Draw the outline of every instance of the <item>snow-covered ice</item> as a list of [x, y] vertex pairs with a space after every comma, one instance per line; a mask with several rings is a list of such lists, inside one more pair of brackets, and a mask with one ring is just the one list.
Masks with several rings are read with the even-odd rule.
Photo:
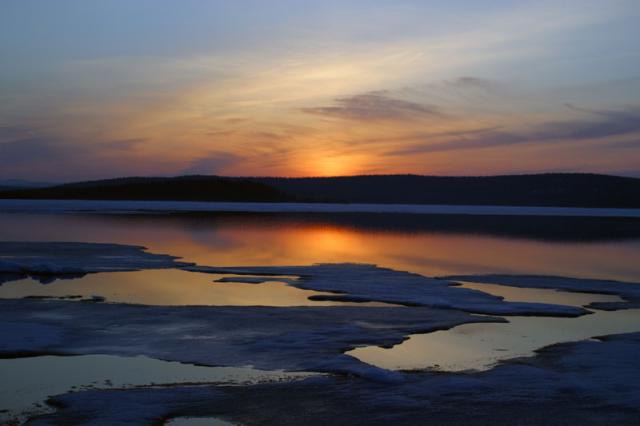
[[563, 316], [572, 317], [587, 314], [587, 310], [577, 307], [550, 304], [519, 302], [505, 302], [502, 298], [478, 291], [459, 287], [453, 282], [445, 280], [429, 278], [422, 275], [364, 264], [318, 264], [313, 266], [233, 267], [188, 266], [183, 269], [196, 272], [241, 274], [250, 275], [252, 280], [264, 273], [264, 280], [273, 275], [298, 276], [298, 280], [287, 280], [288, 284], [302, 289], [333, 293], [333, 296], [311, 297], [317, 300], [330, 300], [354, 302], [384, 302], [412, 306], [421, 306], [450, 309], [458, 309], [468, 312], [492, 315], [512, 315]]
[[92, 424], [150, 424], [176, 417], [210, 417], [245, 424], [262, 424], [277, 417], [280, 424], [353, 424], [366, 419], [369, 424], [411, 424], [426, 419], [435, 423], [466, 424], [472, 412], [475, 424], [512, 424], [514, 418], [553, 424], [555, 413], [564, 424], [631, 424], [640, 418], [640, 381], [636, 355], [640, 352], [640, 333], [612, 336], [593, 341], [556, 345], [540, 350], [535, 357], [507, 361], [489, 371], [461, 374], [390, 371], [364, 363], [344, 353], [354, 348], [373, 345], [389, 347], [403, 342], [409, 335], [447, 329], [461, 324], [506, 321], [496, 315], [576, 317], [590, 313], [582, 307], [506, 301], [500, 297], [458, 286], [455, 281], [488, 282], [511, 286], [618, 294], [626, 301], [612, 307], [628, 307], [638, 302], [637, 284], [553, 277], [474, 276], [436, 278], [364, 264], [325, 264], [284, 267], [217, 267], [186, 264], [172, 256], [147, 253], [142, 247], [83, 243], [0, 243], [0, 272], [50, 280], [80, 274], [162, 268], [176, 268], [193, 272], [238, 275], [228, 280], [259, 284], [276, 280], [301, 289], [327, 292], [322, 298], [360, 302], [373, 301], [406, 305], [394, 307], [365, 307], [155, 306], [111, 303], [76, 303], [66, 300], [0, 299], [0, 357], [9, 358], [43, 355], [88, 355], [147, 356], [159, 360], [184, 362], [210, 366], [253, 367], [258, 369], [333, 373], [292, 383], [239, 386], [183, 386], [113, 390], [88, 390], [54, 397], [56, 413], [32, 419], [32, 424], [75, 424], [91, 419]]
[[206, 202], [184, 201], [133, 201], [111, 200], [33, 200], [8, 199], [0, 201], [0, 211], [7, 212], [77, 212], [126, 214], [145, 213], [191, 212], [278, 212], [301, 213], [394, 213], [427, 214], [484, 215], [595, 217], [640, 217], [640, 209], [622, 208], [537, 207], [514, 206], [468, 205], [430, 205], [408, 204], [355, 204], [323, 203], [271, 203], [249, 202]]
[[141, 356], [133, 357], [124, 357], [105, 355], [85, 355], [81, 356], [40, 356], [0, 360], [0, 407], [7, 412], [0, 412], [0, 425], [13, 419], [24, 420], [35, 413], [53, 411], [53, 407], [47, 407], [43, 404], [49, 396], [73, 391], [90, 389], [113, 389], [146, 386], [172, 386], [197, 383], [243, 385], [267, 382], [302, 379], [311, 375], [307, 373], [288, 373], [280, 371], [261, 371], [246, 367], [206, 367], [174, 362], [162, 361]]
[[154, 254], [146, 252], [144, 247], [116, 244], [87, 243], [77, 242], [0, 242], [0, 283], [31, 277], [47, 282], [60, 278], [69, 278], [81, 276], [88, 273], [124, 271], [132, 271], [144, 269], [173, 268], [189, 264], [177, 261], [177, 257], [161, 254]]
[[604, 337], [600, 340], [556, 345], [540, 350], [535, 357], [507, 362], [492, 370], [474, 374], [438, 374], [427, 372], [403, 374], [404, 380], [391, 384], [374, 382], [356, 378], [317, 377], [286, 384], [270, 384], [240, 387], [217, 386], [95, 391], [77, 392], [56, 397], [52, 400], [60, 409], [57, 413], [32, 420], [32, 425], [59, 425], [74, 419], [93, 418], [99, 413], [96, 424], [149, 424], [173, 417], [190, 416], [210, 416], [245, 425], [257, 425], [273, 422], [284, 425], [369, 424], [375, 425], [392, 424], [411, 425], [419, 423], [457, 425], [538, 425], [599, 425], [603, 424], [636, 425], [640, 419], [640, 373], [637, 367], [637, 355], [640, 351], [640, 333]]
[[634, 283], [609, 280], [579, 278], [537, 275], [515, 275], [493, 274], [486, 274], [482, 275], [469, 275], [447, 276], [442, 278], [448, 280], [495, 284], [524, 288], [553, 289], [567, 291], [616, 295], [625, 300], [621, 302], [597, 302], [591, 303], [586, 307], [604, 310], [631, 309], [640, 308], [640, 283]]
[[[213, 366], [253, 366], [259, 369], [276, 369], [359, 374], [382, 380], [394, 380], [395, 374], [363, 363], [342, 353], [357, 346], [368, 345], [392, 345], [402, 342], [408, 335], [442, 329], [469, 322], [505, 321], [499, 318], [479, 317], [460, 311], [423, 308], [323, 307], [316, 308], [304, 307], [275, 308], [271, 307], [167, 307], [119, 304], [97, 304], [47, 300], [0, 300], [0, 311], [4, 313], [0, 323], [0, 357], [17, 356], [21, 354], [104, 354], [130, 356], [143, 355], [159, 359]], [[55, 338], [26, 338], [15, 336], [12, 330], [27, 330], [30, 336], [38, 336], [40, 331]]]

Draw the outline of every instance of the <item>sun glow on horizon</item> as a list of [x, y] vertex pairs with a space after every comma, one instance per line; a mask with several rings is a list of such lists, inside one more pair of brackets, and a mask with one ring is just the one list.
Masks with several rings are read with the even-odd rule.
[[353, 164], [348, 158], [342, 157], [325, 157], [319, 159], [316, 163], [314, 169], [316, 175], [324, 177], [338, 176], [353, 175], [355, 169]]
[[[637, 42], [640, 10], [633, 1], [571, 0], [564, 2], [499, 2], [491, 7], [476, 8], [471, 0], [439, 4], [415, 1], [371, 7], [355, 1], [329, 2], [282, 2], [282, 8], [257, 2], [252, 16], [240, 2], [194, 2], [193, 8], [167, 3], [150, 12], [143, 2], [120, 0], [96, 2], [20, 0], [0, 17], [0, 27], [8, 37], [4, 52], [12, 65], [0, 69], [0, 156], [4, 161], [0, 177], [60, 182], [137, 175], [211, 174], [237, 176], [331, 176], [402, 173], [457, 175], [527, 173], [570, 171], [638, 175], [640, 116]], [[23, 22], [39, 22], [26, 32]]]

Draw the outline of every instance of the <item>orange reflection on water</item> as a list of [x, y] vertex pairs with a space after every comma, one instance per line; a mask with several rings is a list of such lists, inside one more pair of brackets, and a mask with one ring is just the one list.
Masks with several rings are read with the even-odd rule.
[[344, 227], [307, 225], [309, 226], [293, 226], [234, 228], [221, 228], [218, 232], [226, 240], [233, 241], [241, 250], [222, 253], [216, 252], [215, 257], [194, 253], [196, 261], [229, 264], [257, 264], [261, 265], [306, 264], [325, 262], [344, 262], [373, 263], [381, 266], [421, 273], [428, 275], [442, 275], [464, 273], [505, 273], [542, 274], [627, 280], [640, 280], [640, 267], [635, 260], [640, 252], [639, 242], [563, 243], [473, 235], [464, 235], [428, 233], [373, 232]]
[[537, 349], [562, 342], [571, 342], [583, 340], [598, 336], [637, 332], [640, 318], [640, 310], [634, 309], [610, 312], [600, 311], [577, 318], [508, 317], [509, 323], [486, 323], [464, 324], [451, 329], [425, 334], [413, 335], [401, 344], [389, 349], [378, 347], [358, 348], [347, 353], [365, 362], [383, 368], [397, 370], [407, 370], [433, 368], [449, 371], [480, 370], [490, 369], [501, 360], [532, 356]]
[[255, 306], [272, 306], [276, 307], [295, 306], [391, 306], [381, 303], [349, 303], [325, 301], [312, 301], [307, 298], [313, 295], [327, 295], [328, 293], [299, 289], [278, 281], [278, 277], [273, 277], [273, 281], [257, 284], [231, 283], [213, 282], [223, 275], [198, 273], [172, 269], [166, 270], [150, 270], [134, 272], [118, 272], [90, 274], [78, 279], [58, 280], [50, 284], [44, 285], [30, 279], [6, 283], [0, 286], [0, 298], [21, 298], [29, 296], [63, 297], [74, 296], [81, 296], [86, 299], [94, 295], [105, 297], [108, 302], [155, 305]]
[[373, 229], [354, 223], [345, 224], [322, 220], [264, 219], [258, 215], [167, 216], [42, 215], [1, 215], [0, 234], [3, 240], [78, 241], [121, 243], [147, 246], [152, 252], [173, 254], [203, 265], [231, 266], [236, 265], [303, 265], [326, 262], [349, 262], [368, 263], [430, 275], [485, 273], [544, 274], [578, 277], [614, 279], [640, 282], [640, 264], [637, 260], [640, 250], [640, 239], [609, 241], [553, 241], [477, 233], [461, 233], [416, 230], [411, 232], [392, 229]]
[[[640, 309], [633, 309], [608, 312], [593, 309], [591, 314], [575, 318], [527, 317], [510, 316], [507, 323], [480, 323], [466, 324], [430, 333], [412, 335], [405, 341], [391, 348], [369, 346], [354, 349], [347, 353], [365, 362], [385, 369], [404, 370], [434, 368], [448, 371], [483, 370], [490, 369], [502, 360], [520, 357], [532, 356], [537, 349], [557, 343], [578, 341], [598, 336], [633, 332], [637, 331], [640, 323]], [[471, 288], [499, 296], [509, 301], [560, 304], [575, 306], [586, 306], [594, 302], [617, 302], [622, 300], [618, 296], [587, 293], [567, 292], [545, 289], [516, 288], [502, 285], [465, 283], [464, 287]]]

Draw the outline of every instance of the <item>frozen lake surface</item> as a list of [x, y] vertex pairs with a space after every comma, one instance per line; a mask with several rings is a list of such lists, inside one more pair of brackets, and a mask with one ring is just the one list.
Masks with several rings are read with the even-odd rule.
[[[29, 404], [51, 396], [65, 407], [41, 419], [62, 422], [71, 417], [100, 412], [104, 422], [148, 424], [162, 419], [179, 424], [201, 424], [212, 421], [259, 425], [290, 411], [309, 424], [322, 424], [337, 415], [353, 420], [369, 414], [381, 421], [390, 412], [400, 417], [413, 411], [437, 418], [426, 402], [436, 400], [443, 411], [449, 403], [494, 411], [528, 400], [522, 409], [534, 417], [551, 394], [582, 423], [601, 419], [590, 407], [616, 407], [604, 412], [624, 423], [635, 415], [637, 367], [632, 355], [640, 343], [636, 333], [591, 342], [591, 337], [640, 331], [638, 304], [640, 297], [640, 225], [635, 217], [470, 215], [339, 212], [185, 212], [158, 210], [72, 212], [68, 209], [24, 211], [0, 208], [0, 240], [5, 241], [0, 256], [0, 303], [3, 313], [0, 330], [0, 367], [18, 376], [32, 370], [63, 387], [43, 386]], [[234, 383], [233, 370], [251, 365], [275, 375], [282, 371], [329, 373], [312, 381], [227, 387], [201, 384], [211, 378], [184, 375], [174, 387], [148, 386], [174, 379], [134, 377], [145, 372], [139, 361], [205, 369], [223, 375], [212, 381]], [[89, 386], [70, 384], [83, 368], [83, 358], [89, 367]], [[8, 384], [3, 399], [8, 402], [19, 386]], [[532, 358], [512, 364], [508, 360], [523, 356]], [[73, 241], [110, 244], [66, 245]], [[28, 243], [58, 241], [57, 245], [32, 245]], [[568, 393], [584, 399], [562, 400]], [[599, 401], [582, 407], [578, 401]], [[64, 364], [77, 359], [77, 368]], [[354, 404], [343, 405], [347, 394]], [[311, 405], [320, 409], [296, 411]], [[248, 398], [252, 405], [238, 404]]]
[[86, 355], [82, 356], [42, 356], [0, 360], [0, 409], [7, 410], [4, 414], [0, 413], [0, 423], [9, 418], [22, 417], [23, 413], [32, 415], [36, 412], [52, 411], [44, 405], [48, 396], [89, 389], [129, 388], [144, 386], [173, 386], [181, 384], [214, 383], [241, 385], [287, 380], [292, 380], [309, 377], [309, 374], [261, 371], [246, 367], [208, 367], [172, 362], [163, 361], [141, 356], [135, 357], [126, 357], [103, 355]]
[[257, 284], [238, 282], [225, 282], [220, 280], [236, 278], [229, 274], [203, 274], [174, 269], [127, 272], [112, 272], [86, 275], [82, 277], [58, 280], [52, 283], [44, 284], [29, 278], [8, 282], [0, 286], [0, 298], [57, 298], [82, 301], [89, 300], [96, 296], [103, 298], [108, 302], [165, 306], [309, 306], [385, 306], [385, 303], [354, 303], [326, 300], [311, 301], [308, 297], [328, 295], [332, 294], [291, 287], [281, 280], [295, 279], [275, 276]]
[[[508, 317], [508, 323], [465, 324], [446, 330], [432, 333], [412, 335], [407, 341], [391, 348], [372, 347], [358, 348], [347, 353], [363, 361], [385, 369], [404, 370], [432, 369], [442, 371], [488, 370], [503, 360], [531, 356], [540, 348], [559, 343], [577, 341], [605, 335], [634, 332], [640, 330], [640, 309], [607, 312], [594, 309], [592, 314], [574, 318]], [[621, 300], [618, 296], [511, 287], [498, 285], [468, 283], [463, 287], [476, 289], [500, 296], [512, 301], [555, 303], [576, 306], [586, 306], [595, 302], [617, 302]]]
[[89, 212], [112, 213], [189, 212], [251, 212], [274, 213], [395, 213], [418, 214], [479, 215], [533, 216], [604, 217], [640, 217], [640, 209], [614, 208], [541, 207], [511, 206], [455, 205], [378, 204], [301, 203], [269, 203], [223, 202], [153, 201], [89, 200], [9, 200], [0, 200], [0, 211], [11, 212]]

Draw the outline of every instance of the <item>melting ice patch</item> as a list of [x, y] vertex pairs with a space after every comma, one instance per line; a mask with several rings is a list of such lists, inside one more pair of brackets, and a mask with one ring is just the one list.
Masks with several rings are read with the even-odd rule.
[[146, 252], [144, 247], [116, 244], [69, 242], [0, 242], [0, 283], [26, 278], [31, 276], [45, 283], [50, 282], [58, 278], [74, 278], [89, 273], [113, 271], [131, 271], [143, 269], [172, 268], [189, 265], [186, 263], [177, 261], [177, 257], [161, 254], [154, 254]]
[[50, 396], [89, 389], [129, 388], [143, 386], [161, 386], [203, 383], [215, 383], [231, 385], [245, 385], [266, 382], [300, 379], [312, 375], [308, 373], [289, 373], [281, 371], [264, 371], [246, 367], [209, 367], [163, 361], [142, 356], [126, 357], [103, 355], [84, 355], [82, 356], [43, 356], [0, 360], [0, 410], [4, 410], [0, 415], [0, 422], [12, 419], [20, 419], [27, 415], [52, 411], [45, 404], [45, 400]]

